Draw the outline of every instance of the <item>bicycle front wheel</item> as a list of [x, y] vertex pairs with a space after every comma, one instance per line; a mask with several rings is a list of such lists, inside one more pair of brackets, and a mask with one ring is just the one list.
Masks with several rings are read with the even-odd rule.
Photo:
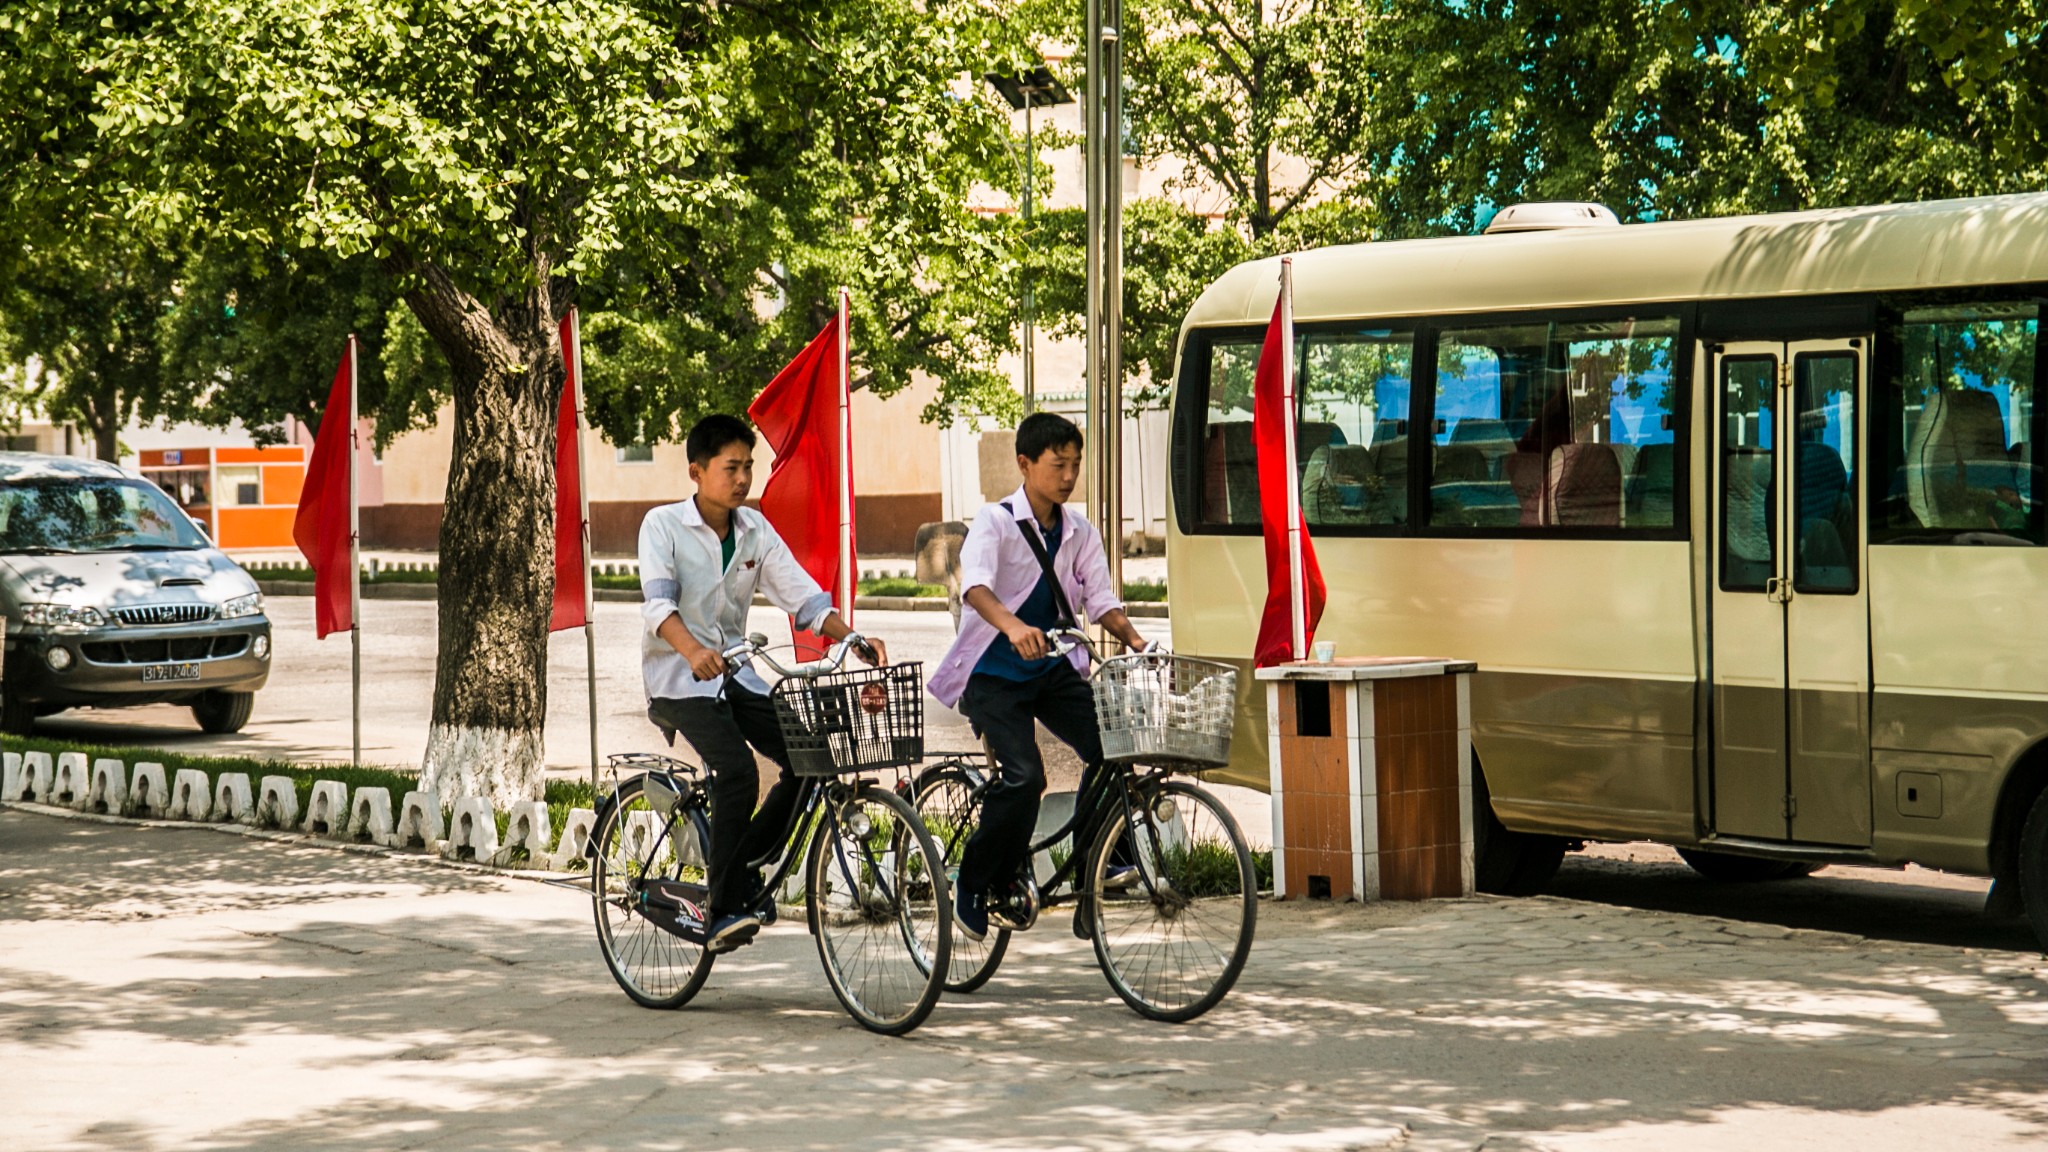
[[[1190, 1021], [1217, 1005], [1235, 983], [1248, 956], [1255, 929], [1257, 886], [1252, 855], [1234, 818], [1211, 793], [1185, 781], [1162, 781], [1133, 790], [1131, 810], [1112, 815], [1093, 847], [1086, 876], [1092, 908], [1092, 937], [1097, 958], [1112, 988], [1132, 1009], [1149, 1018], [1172, 1022]], [[1106, 892], [1104, 878], [1127, 861], [1138, 868], [1136, 879]]]
[[608, 968], [626, 995], [646, 1008], [675, 1009], [689, 1001], [704, 984], [715, 958], [700, 944], [673, 931], [686, 919], [703, 920], [709, 832], [701, 809], [677, 807], [665, 815], [648, 801], [645, 775], [623, 782], [591, 835], [596, 848], [591, 874], [598, 941]]
[[[939, 765], [918, 777], [915, 803], [919, 815], [940, 850], [949, 882], [956, 882], [967, 841], [978, 825], [980, 773], [958, 761]], [[976, 942], [957, 932], [953, 936], [949, 971], [943, 987], [949, 992], [968, 993], [979, 989], [995, 974], [1010, 941], [1010, 930], [992, 926], [983, 940]]]
[[937, 1002], [948, 967], [951, 936], [950, 899], [941, 853], [910, 804], [888, 789], [867, 783], [845, 796], [830, 799], [812, 837], [805, 870], [810, 924], [828, 981], [843, 1006], [862, 1026], [886, 1035], [903, 1035], [922, 1023]]

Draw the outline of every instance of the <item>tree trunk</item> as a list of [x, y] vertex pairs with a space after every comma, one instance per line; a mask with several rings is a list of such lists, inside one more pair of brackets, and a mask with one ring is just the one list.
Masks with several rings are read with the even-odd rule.
[[546, 289], [535, 289], [494, 315], [431, 267], [424, 287], [407, 295], [408, 304], [447, 354], [453, 377], [455, 432], [440, 538], [438, 658], [430, 729], [420, 789], [437, 795], [444, 806], [465, 795], [483, 796], [500, 810], [519, 800], [542, 798], [547, 640], [554, 581], [555, 418], [561, 380]]

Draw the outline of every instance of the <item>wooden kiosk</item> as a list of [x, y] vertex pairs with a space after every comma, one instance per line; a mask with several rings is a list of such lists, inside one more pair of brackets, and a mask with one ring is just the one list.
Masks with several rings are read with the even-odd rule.
[[1417, 899], [1470, 895], [1474, 890], [1473, 805], [1470, 771], [1470, 681], [1475, 663], [1437, 658], [1371, 657], [1285, 664], [1256, 670], [1256, 679], [1266, 682], [1276, 897], [1346, 900]]

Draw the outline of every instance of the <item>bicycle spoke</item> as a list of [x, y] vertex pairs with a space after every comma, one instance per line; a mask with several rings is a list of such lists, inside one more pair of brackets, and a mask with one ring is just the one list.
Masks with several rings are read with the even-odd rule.
[[932, 968], [944, 969], [949, 932], [941, 900], [946, 889], [932, 869], [937, 850], [907, 805], [892, 794], [872, 786], [832, 812], [820, 824], [807, 871], [818, 946], [830, 983], [851, 1015], [871, 1029], [895, 1035], [914, 1027], [928, 1014], [940, 988]]
[[1095, 941], [1098, 958], [1117, 993], [1139, 1012], [1161, 1019], [1190, 1020], [1218, 1002], [1235, 980], [1248, 953], [1256, 909], [1249, 852], [1234, 821], [1213, 797], [1193, 785], [1178, 782], [1152, 786], [1106, 828], [1090, 861], [1097, 890], [1106, 871], [1125, 859], [1139, 869], [1139, 881], [1121, 893], [1101, 893], [1095, 903]]

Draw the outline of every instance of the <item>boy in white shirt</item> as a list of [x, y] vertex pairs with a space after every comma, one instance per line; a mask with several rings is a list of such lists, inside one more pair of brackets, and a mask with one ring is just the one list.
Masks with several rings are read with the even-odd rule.
[[[1025, 865], [1045, 779], [1034, 723], [1039, 721], [1080, 756], [1085, 766], [1082, 793], [1101, 764], [1102, 750], [1084, 649], [1063, 659], [1049, 654], [1048, 628], [1080, 625], [1072, 610], [1076, 606], [1128, 646], [1142, 650], [1146, 642], [1131, 624], [1110, 578], [1101, 536], [1085, 518], [1065, 506], [1079, 478], [1083, 441], [1078, 427], [1061, 416], [1039, 412], [1022, 421], [1016, 435], [1017, 462], [1024, 483], [1010, 498], [982, 507], [962, 546], [960, 582], [966, 606], [959, 634], [928, 683], [934, 697], [964, 713], [987, 739], [995, 755], [997, 780], [985, 791], [979, 826], [967, 842], [956, 884], [956, 927], [974, 941], [984, 938], [989, 924], [990, 888], [1006, 888]], [[1041, 548], [1056, 580], [1046, 580]]]
[[[732, 671], [719, 653], [747, 634], [747, 613], [757, 590], [803, 627], [836, 641], [854, 635], [834, 609], [830, 598], [799, 564], [764, 515], [744, 506], [751, 483], [754, 434], [742, 420], [721, 414], [704, 417], [687, 434], [689, 473], [699, 490], [694, 498], [652, 509], [642, 521], [638, 547], [643, 599], [643, 671], [651, 721], [681, 733], [702, 759], [711, 779], [708, 950], [722, 953], [749, 942], [775, 910], [771, 899], [761, 907], [742, 906], [761, 866], [777, 851], [799, 791], [765, 682], [750, 665]], [[781, 774], [755, 814], [759, 782], [754, 750], [780, 766]], [[867, 640], [872, 664], [886, 663], [886, 650], [880, 640]]]

